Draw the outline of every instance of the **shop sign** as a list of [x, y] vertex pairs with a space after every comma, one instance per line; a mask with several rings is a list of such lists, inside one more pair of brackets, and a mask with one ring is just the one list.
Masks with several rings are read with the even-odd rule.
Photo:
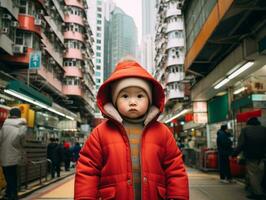
[[57, 128], [60, 130], [70, 131], [74, 131], [77, 130], [77, 121], [71, 120], [61, 120], [58, 124]]
[[88, 135], [91, 131], [90, 125], [88, 124], [81, 124], [80, 128], [80, 132], [86, 135]]
[[59, 121], [57, 117], [50, 115], [46, 113], [37, 112], [35, 113], [36, 117], [35, 115], [36, 118], [35, 121], [37, 125], [46, 127], [50, 127], [57, 128], [58, 122]]
[[253, 94], [252, 97], [252, 101], [266, 101], [266, 95], [262, 94]]
[[194, 114], [196, 112], [207, 112], [207, 103], [205, 102], [193, 102], [193, 110]]
[[207, 113], [194, 113], [193, 118], [195, 123], [203, 123], [203, 124], [208, 122], [208, 120]]
[[35, 52], [31, 52], [30, 55], [29, 65], [29, 69], [39, 69], [41, 66], [41, 51], [33, 51]]
[[1, 108], [0, 109], [0, 122], [4, 122], [5, 120], [8, 116], [9, 111], [7, 109]]
[[253, 107], [258, 108], [266, 108], [266, 101], [257, 101], [253, 102]]

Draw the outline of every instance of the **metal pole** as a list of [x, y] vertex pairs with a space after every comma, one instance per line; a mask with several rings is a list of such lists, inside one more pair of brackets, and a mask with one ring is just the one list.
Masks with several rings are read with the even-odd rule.
[[29, 87], [30, 77], [30, 71], [31, 70], [27, 69], [27, 84]]

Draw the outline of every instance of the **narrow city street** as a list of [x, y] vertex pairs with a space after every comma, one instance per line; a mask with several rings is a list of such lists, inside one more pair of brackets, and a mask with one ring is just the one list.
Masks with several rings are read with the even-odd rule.
[[[193, 200], [246, 200], [245, 196], [244, 185], [238, 181], [233, 184], [224, 184], [219, 182], [218, 174], [213, 172], [209, 173], [205, 173], [194, 169], [189, 168], [188, 171], [189, 175], [190, 189], [190, 199]], [[74, 176], [71, 176], [59, 182], [54, 183], [42, 189], [37, 191], [30, 195], [21, 200], [46, 200], [50, 199], [55, 200], [68, 200], [73, 199], [74, 187]]]

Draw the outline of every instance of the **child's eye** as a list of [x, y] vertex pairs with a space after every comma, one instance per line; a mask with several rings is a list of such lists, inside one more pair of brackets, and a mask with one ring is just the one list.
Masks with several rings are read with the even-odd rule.
[[127, 94], [123, 94], [122, 97], [123, 98], [128, 98], [128, 95]]
[[140, 94], [136, 97], [141, 98], [145, 97], [144, 96], [143, 94]]

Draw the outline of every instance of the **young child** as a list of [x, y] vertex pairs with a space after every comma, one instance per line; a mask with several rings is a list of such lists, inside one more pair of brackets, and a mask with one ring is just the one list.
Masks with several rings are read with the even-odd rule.
[[108, 119], [94, 129], [80, 153], [80, 157], [76, 168], [75, 187], [75, 200], [104, 199], [129, 200], [147, 200], [168, 199], [189, 200], [188, 179], [183, 163], [181, 153], [176, 144], [173, 135], [165, 125], [155, 120], [163, 110], [165, 98], [163, 88], [149, 73], [133, 60], [125, 60], [118, 63], [110, 78], [105, 81], [100, 88], [97, 95], [97, 104], [103, 114]]

